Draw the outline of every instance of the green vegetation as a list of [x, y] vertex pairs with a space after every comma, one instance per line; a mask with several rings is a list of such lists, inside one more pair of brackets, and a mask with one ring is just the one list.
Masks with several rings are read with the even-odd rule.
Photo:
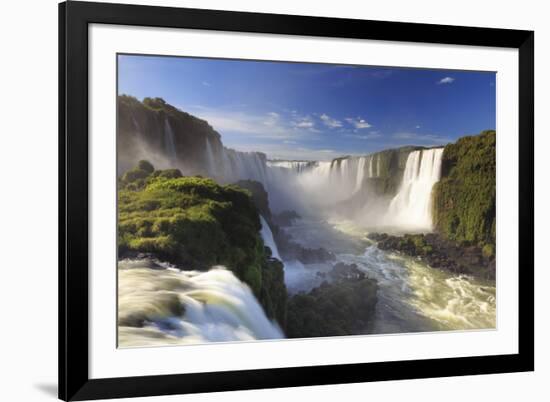
[[484, 131], [479, 135], [460, 138], [455, 144], [450, 144], [445, 147], [442, 162], [442, 178], [433, 188], [433, 214], [435, 226], [438, 232], [447, 238], [464, 244], [491, 245], [483, 250], [485, 255], [494, 254], [495, 234], [496, 161], [496, 131]]
[[484, 257], [489, 258], [490, 258], [494, 257], [495, 253], [495, 246], [491, 244], [485, 244], [482, 249], [482, 253]]
[[[118, 203], [119, 207], [118, 236], [119, 257], [139, 252], [152, 253], [159, 258], [189, 269], [206, 269], [214, 265], [224, 265], [230, 269], [242, 280], [249, 285], [265, 308], [268, 315], [284, 320], [286, 305], [286, 291], [282, 264], [270, 259], [259, 233], [261, 226], [257, 209], [249, 192], [234, 185], [222, 186], [210, 179], [199, 177], [182, 177], [178, 170], [154, 171], [150, 163], [141, 160], [137, 167], [124, 174], [119, 182]], [[282, 326], [285, 321], [279, 321]]]
[[[388, 248], [396, 249], [402, 251], [406, 251], [409, 255], [420, 256], [425, 256], [430, 255], [433, 251], [433, 246], [428, 242], [423, 234], [404, 234], [403, 236], [395, 238], [397, 243]], [[380, 235], [374, 234], [374, 238], [378, 239]], [[386, 240], [390, 237], [383, 239]]]
[[269, 207], [268, 193], [265, 190], [262, 184], [259, 182], [251, 180], [240, 180], [233, 184], [239, 187], [247, 190], [251, 193], [253, 201], [261, 215], [267, 220], [270, 221], [271, 217], [271, 211]]

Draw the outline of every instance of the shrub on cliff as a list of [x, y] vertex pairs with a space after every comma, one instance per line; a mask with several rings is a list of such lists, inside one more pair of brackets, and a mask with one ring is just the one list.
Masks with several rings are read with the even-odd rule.
[[269, 306], [267, 313], [278, 318], [284, 317], [286, 297], [282, 267], [270, 262], [259, 233], [261, 226], [258, 213], [249, 192], [232, 185], [222, 186], [210, 179], [198, 177], [179, 177], [181, 173], [170, 170], [153, 172], [144, 177], [140, 174], [132, 181], [133, 175], [125, 174], [120, 182], [118, 196], [119, 213], [118, 230], [118, 247], [120, 256], [137, 252], [153, 253], [162, 259], [190, 269], [206, 269], [213, 265], [225, 265], [242, 280], [249, 285], [261, 302]]
[[496, 140], [495, 131], [484, 131], [480, 135], [464, 137], [460, 139], [455, 143], [446, 146], [442, 158], [442, 172], [441, 179], [433, 188], [433, 216], [436, 230], [448, 238], [462, 243], [483, 244], [495, 244], [495, 234], [496, 156], [495, 150]]

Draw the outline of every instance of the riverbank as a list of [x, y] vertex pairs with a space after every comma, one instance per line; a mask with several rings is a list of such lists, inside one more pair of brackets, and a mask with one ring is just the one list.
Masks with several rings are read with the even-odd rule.
[[494, 248], [490, 246], [482, 247], [475, 245], [461, 245], [453, 241], [445, 239], [436, 233], [422, 234], [408, 234], [401, 236], [396, 236], [384, 233], [370, 233], [367, 237], [376, 242], [378, 249], [398, 252], [408, 256], [418, 258], [433, 268], [444, 270], [456, 274], [470, 275], [480, 279], [494, 281], [496, 272]]

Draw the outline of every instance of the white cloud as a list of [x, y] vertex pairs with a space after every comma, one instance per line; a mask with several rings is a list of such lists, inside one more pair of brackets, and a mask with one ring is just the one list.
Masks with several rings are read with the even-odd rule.
[[253, 143], [241, 144], [237, 145], [229, 144], [230, 147], [237, 150], [246, 152], [255, 151], [260, 151], [266, 154], [268, 159], [299, 160], [326, 161], [349, 154], [345, 152], [341, 152], [331, 149], [313, 149], [306, 146], [297, 146], [294, 144], [285, 144], [284, 141], [281, 143], [274, 143], [270, 144], [262, 143], [257, 144]]
[[211, 85], [209, 82], [205, 81], [203, 81], [202, 84], [204, 86], [210, 87]]
[[293, 111], [292, 114], [292, 119], [290, 123], [290, 124], [295, 130], [298, 129], [305, 129], [312, 132], [319, 132], [319, 130], [315, 128], [315, 123], [311, 116], [307, 115], [303, 116]]
[[314, 122], [309, 120], [301, 120], [303, 121], [293, 122], [293, 124], [294, 126], [300, 128], [310, 128], [314, 127]]
[[277, 125], [278, 124], [280, 119], [280, 115], [278, 113], [274, 112], [270, 112], [267, 114], [267, 118], [266, 118], [263, 123], [264, 125], [272, 127]]
[[416, 125], [415, 127], [416, 129], [420, 129], [422, 127], [420, 125]]
[[367, 121], [360, 117], [356, 117], [358, 118], [346, 118], [345, 120], [350, 124], [356, 129], [363, 129], [372, 127], [372, 125], [367, 122]]
[[380, 138], [383, 136], [377, 131], [372, 131], [374, 132], [370, 132], [367, 134], [344, 134], [344, 136], [363, 140], [370, 140]]
[[445, 144], [451, 142], [451, 139], [442, 136], [430, 134], [421, 134], [406, 132], [392, 134], [392, 138], [401, 142], [405, 142], [410, 145], [431, 144]]
[[306, 137], [310, 138], [320, 131], [316, 129], [314, 120], [309, 116], [294, 115], [290, 116], [272, 111], [267, 113], [253, 114], [253, 113], [227, 109], [215, 109], [204, 107], [193, 107], [186, 110], [190, 113], [200, 118], [205, 120], [216, 130], [222, 134], [226, 133], [239, 134], [246, 137], [253, 138], [275, 139], [279, 140]]
[[441, 79], [436, 83], [439, 84], [450, 84], [454, 82], [455, 80], [454, 78], [450, 77], [445, 77]]
[[337, 128], [342, 127], [342, 122], [336, 119], [331, 118], [331, 117], [326, 114], [323, 114], [319, 116], [324, 125], [332, 129], [333, 128]]

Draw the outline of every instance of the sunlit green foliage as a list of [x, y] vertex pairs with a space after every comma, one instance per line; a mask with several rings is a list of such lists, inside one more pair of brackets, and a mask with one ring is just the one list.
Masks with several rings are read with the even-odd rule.
[[437, 230], [448, 238], [463, 243], [495, 245], [495, 211], [496, 175], [496, 155], [495, 151], [496, 139], [496, 131], [484, 131], [479, 135], [460, 138], [455, 144], [450, 144], [445, 147], [442, 164], [442, 178], [434, 187], [433, 193], [434, 205], [433, 211], [434, 221]]
[[482, 249], [483, 256], [487, 258], [489, 258], [494, 257], [495, 253], [495, 246], [492, 244], [485, 244]]

